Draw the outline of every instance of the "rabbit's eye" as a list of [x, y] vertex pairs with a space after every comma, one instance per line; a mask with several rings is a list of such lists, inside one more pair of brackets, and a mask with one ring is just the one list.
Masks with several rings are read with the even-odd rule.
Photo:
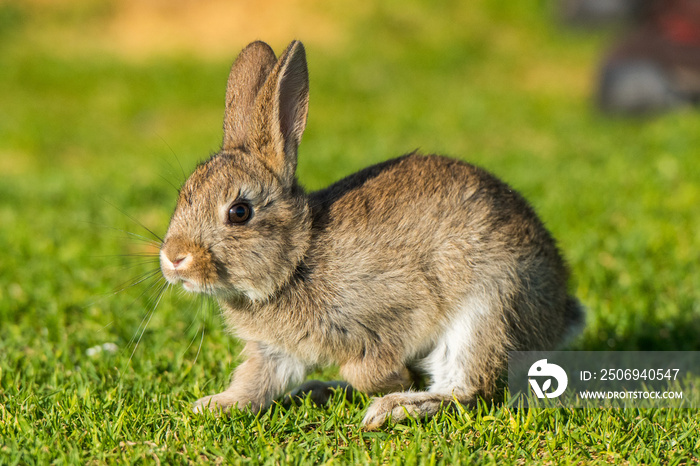
[[228, 212], [228, 217], [229, 221], [233, 224], [240, 224], [244, 223], [249, 220], [252, 212], [251, 206], [246, 203], [234, 203], [230, 208]]

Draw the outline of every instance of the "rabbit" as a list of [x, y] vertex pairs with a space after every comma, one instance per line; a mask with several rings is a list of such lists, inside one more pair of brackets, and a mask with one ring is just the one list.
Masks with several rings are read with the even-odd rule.
[[[246, 359], [233, 372], [230, 386], [223, 392], [196, 401], [195, 412], [247, 409], [257, 412], [303, 382], [310, 369], [336, 363], [341, 376], [354, 389], [375, 396], [361, 422], [368, 431], [410, 416], [433, 416], [443, 404], [473, 404], [478, 397], [493, 398], [511, 350], [543, 350], [557, 348], [567, 332], [582, 324], [583, 310], [577, 299], [566, 292], [569, 272], [554, 241], [528, 203], [514, 189], [479, 167], [441, 156], [411, 153], [364, 169], [318, 191], [307, 193], [296, 180], [297, 151], [307, 120], [309, 85], [305, 48], [300, 41], [293, 41], [278, 59], [268, 44], [258, 41], [244, 48], [234, 63], [227, 82], [222, 149], [196, 168], [180, 189], [178, 200], [160, 251], [161, 270], [166, 280], [189, 291], [211, 295], [218, 301], [228, 330], [243, 341]], [[422, 373], [428, 381], [424, 391], [414, 390], [413, 374]]]

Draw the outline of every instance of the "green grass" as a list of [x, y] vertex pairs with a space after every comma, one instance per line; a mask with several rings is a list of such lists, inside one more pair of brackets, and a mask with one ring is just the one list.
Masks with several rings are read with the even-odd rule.
[[[220, 145], [224, 87], [230, 61], [245, 43], [231, 44], [231, 59], [205, 60], [183, 54], [137, 62], [113, 55], [55, 50], [33, 41], [37, 12], [6, 1], [0, 8], [0, 464], [116, 462], [385, 463], [562, 463], [685, 464], [700, 461], [697, 410], [522, 410], [486, 405], [365, 434], [358, 426], [368, 401], [363, 395], [348, 403], [338, 396], [329, 407], [276, 407], [258, 416], [240, 412], [229, 418], [192, 415], [189, 404], [199, 397], [224, 388], [241, 346], [223, 332], [215, 305], [169, 290], [155, 308], [156, 289], [145, 282], [114, 293], [155, 267], [127, 255], [153, 251], [121, 230], [148, 235], [133, 219], [163, 234], [183, 175]], [[300, 149], [299, 178], [309, 188], [319, 188], [369, 164], [413, 150], [450, 154], [486, 167], [524, 193], [558, 239], [575, 275], [572, 287], [588, 308], [588, 325], [572, 348], [590, 350], [700, 350], [700, 235], [700, 114], [693, 108], [648, 119], [615, 119], [599, 115], [591, 103], [595, 68], [607, 38], [556, 27], [545, 2], [527, 1], [514, 4], [483, 0], [476, 2], [390, 2], [345, 19], [350, 40], [338, 49], [307, 42], [311, 81], [309, 125]], [[89, 347], [115, 342], [119, 351], [87, 355]], [[108, 10], [78, 9], [81, 15], [106, 15]], [[315, 375], [331, 379], [334, 368]], [[66, 20], [60, 15], [40, 21]]]

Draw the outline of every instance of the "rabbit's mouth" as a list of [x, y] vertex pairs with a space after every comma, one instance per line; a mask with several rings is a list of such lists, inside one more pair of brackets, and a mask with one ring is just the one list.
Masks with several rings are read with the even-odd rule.
[[177, 236], [167, 238], [160, 251], [160, 262], [163, 275], [168, 282], [173, 285], [182, 285], [184, 290], [190, 292], [211, 294], [219, 279], [216, 267], [213, 263], [213, 258], [209, 250], [182, 237]]
[[193, 271], [194, 265], [192, 255], [188, 254], [173, 261], [161, 250], [160, 258], [161, 262], [161, 268], [164, 278], [172, 285], [176, 285], [181, 284], [184, 289], [189, 292], [201, 293], [205, 291], [206, 286], [204, 286], [196, 280], [189, 276]]
[[184, 279], [181, 280], [182, 286], [186, 291], [193, 292], [202, 292], [202, 291], [198, 285], [192, 281]]
[[175, 272], [171, 271], [163, 270], [163, 275], [169, 284], [174, 285], [182, 285], [183, 289], [189, 292], [200, 293], [205, 292], [204, 288], [200, 284], [193, 280], [188, 278], [184, 278]]
[[188, 292], [195, 293], [211, 293], [211, 290], [207, 286], [197, 282], [197, 281], [189, 278], [185, 278], [172, 273], [173, 272], [167, 273], [164, 272], [163, 274], [169, 284], [174, 285], [181, 285], [184, 290]]

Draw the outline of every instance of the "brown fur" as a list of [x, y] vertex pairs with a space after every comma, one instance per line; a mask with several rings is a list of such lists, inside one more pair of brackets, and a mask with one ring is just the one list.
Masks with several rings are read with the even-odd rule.
[[[227, 391], [198, 401], [197, 408], [261, 408], [303, 380], [308, 369], [323, 364], [339, 364], [341, 375], [356, 389], [370, 393], [401, 391], [411, 387], [411, 370], [422, 370], [431, 379], [427, 392], [401, 392], [389, 394], [372, 404], [364, 421], [367, 428], [378, 428], [390, 415], [399, 420], [408, 413], [432, 416], [443, 402], [472, 402], [475, 396], [493, 397], [509, 351], [552, 349], [582, 316], [577, 300], [567, 295], [568, 271], [550, 235], [525, 200], [510, 187], [480, 168], [444, 157], [411, 154], [364, 169], [320, 191], [308, 194], [295, 182], [296, 150], [305, 126], [308, 103], [308, 79], [303, 46], [295, 40], [276, 62], [270, 48], [258, 41], [245, 48], [234, 65], [229, 79], [222, 151], [198, 167], [183, 187], [161, 253], [163, 273], [172, 284], [182, 282], [187, 288], [217, 296], [230, 330], [246, 342], [247, 360], [236, 369]], [[254, 207], [251, 219], [244, 225], [226, 223], [227, 208], [241, 198]]]

